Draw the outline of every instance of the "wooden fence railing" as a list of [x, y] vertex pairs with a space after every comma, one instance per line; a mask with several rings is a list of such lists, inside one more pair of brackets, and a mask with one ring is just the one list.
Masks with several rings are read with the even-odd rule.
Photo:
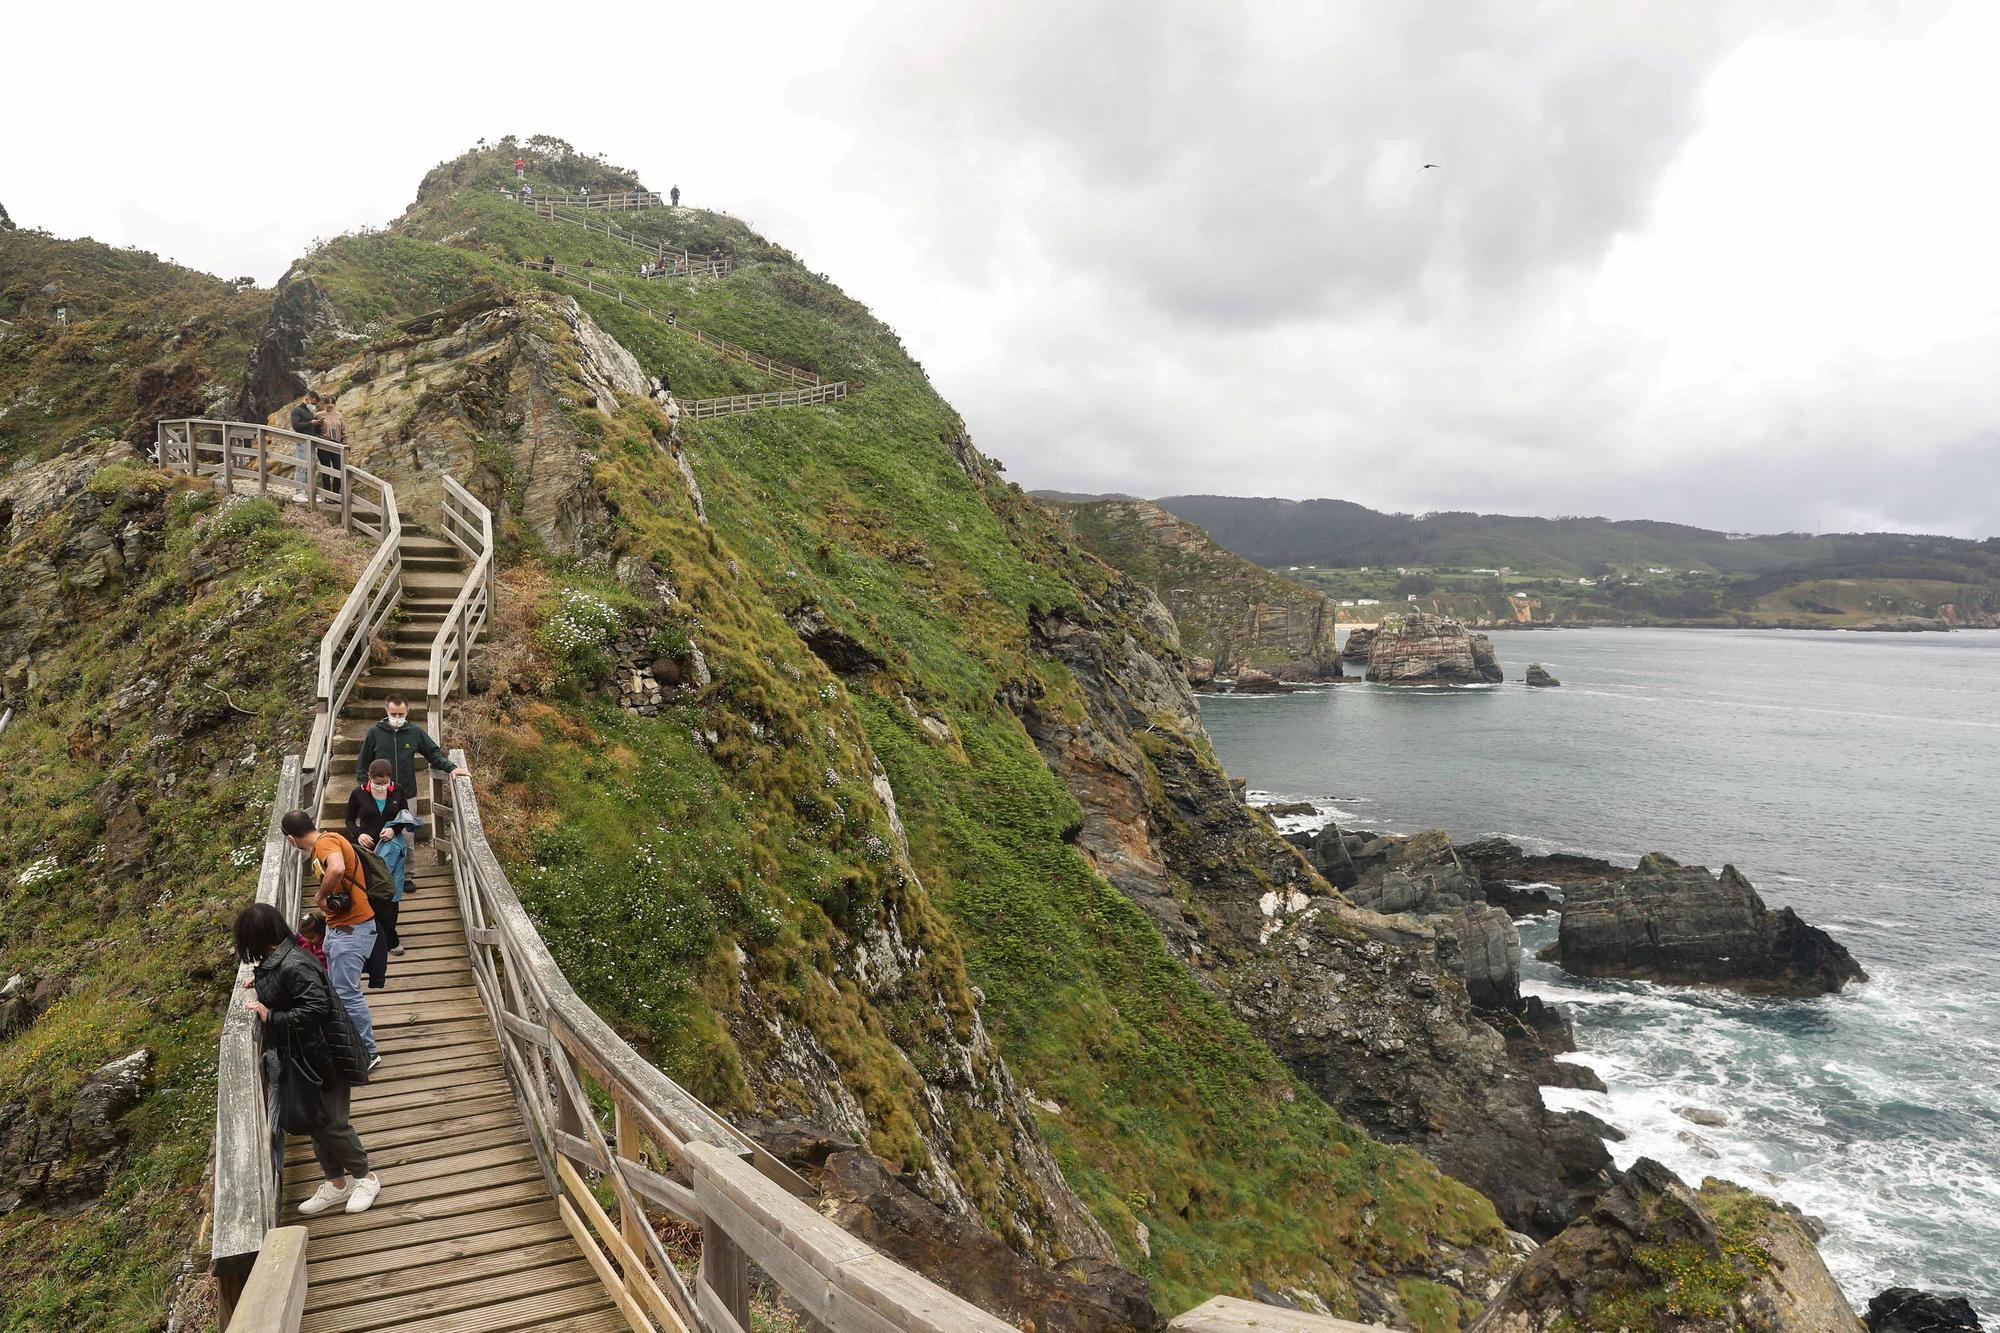
[[[251, 976], [251, 964], [240, 965], [235, 974], [219, 1045], [211, 1237], [211, 1271], [217, 1276], [221, 1301], [221, 1326], [227, 1327], [234, 1306], [277, 1221], [284, 1146], [275, 1108], [275, 1088], [265, 1080], [261, 1022], [245, 1007], [251, 994], [242, 984]], [[304, 865], [285, 839], [280, 823], [285, 812], [305, 807], [302, 766], [298, 756], [287, 756], [282, 763], [265, 836], [255, 900], [276, 907], [295, 924]]]
[[580, 208], [619, 211], [637, 211], [668, 206], [666, 199], [659, 192], [645, 191], [626, 191], [597, 194], [544, 194], [520, 193], [502, 188], [500, 192], [506, 194], [524, 204], [535, 206], [552, 201]]
[[847, 386], [844, 381], [811, 387], [763, 393], [691, 400], [683, 408], [691, 421], [768, 408], [796, 406], [837, 401], [846, 397]]
[[[573, 992], [518, 899], [486, 838], [471, 777], [452, 778], [449, 845], [475, 978], [562, 1218], [634, 1328], [693, 1333], [748, 1333], [749, 1263], [755, 1263], [828, 1332], [1005, 1333], [1006, 1324], [882, 1256], [801, 1201], [804, 1183], [638, 1054]], [[650, 1205], [702, 1229], [701, 1265], [692, 1284], [683, 1279], [646, 1217]], [[593, 1179], [612, 1195], [609, 1208], [600, 1203]]]
[[304, 757], [304, 808], [317, 811], [331, 764], [338, 718], [361, 677], [368, 671], [374, 641], [394, 613], [400, 597], [402, 576], [401, 522], [393, 487], [382, 479], [351, 465], [343, 472], [347, 482], [373, 490], [382, 513], [378, 545], [321, 643], [316, 678], [313, 726]]
[[[433, 639], [428, 669], [425, 726], [432, 736], [444, 735], [445, 713], [455, 695], [463, 693], [471, 648], [483, 631], [494, 608], [494, 542], [491, 510], [449, 475], [442, 480], [441, 527], [443, 534], [469, 562], [466, 581]], [[436, 773], [427, 769], [425, 779], [434, 810], [437, 806]]]
[[349, 483], [344, 444], [256, 423], [208, 419], [169, 419], [156, 423], [156, 462], [162, 467], [192, 475], [217, 475], [232, 489], [238, 480], [254, 481], [261, 496], [275, 489], [314, 506], [338, 507], [344, 528], [379, 538], [382, 519], [376, 478], [358, 492]]
[[674, 312], [662, 312], [627, 295], [617, 287], [596, 282], [588, 275], [570, 270], [563, 265], [521, 260], [521, 267], [529, 271], [545, 273], [583, 287], [592, 293], [612, 296], [619, 304], [634, 307], [682, 335], [727, 358], [737, 360], [800, 384], [819, 385], [824, 382], [818, 374], [774, 360], [739, 344], [681, 323]]
[[580, 214], [573, 211], [575, 206], [556, 199], [537, 198], [531, 201], [537, 216], [543, 219], [569, 222], [606, 237], [650, 258], [666, 262], [669, 267], [664, 276], [705, 278], [726, 276], [734, 267], [734, 257], [723, 253], [705, 256], [692, 255], [684, 248], [677, 248], [639, 236], [605, 219], [596, 217], [587, 211]]

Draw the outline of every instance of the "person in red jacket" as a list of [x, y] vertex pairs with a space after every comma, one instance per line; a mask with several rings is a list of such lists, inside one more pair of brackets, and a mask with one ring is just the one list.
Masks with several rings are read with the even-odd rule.
[[526, 164], [523, 158], [517, 157], [514, 162], [514, 168], [518, 179], [525, 179], [525, 168]]

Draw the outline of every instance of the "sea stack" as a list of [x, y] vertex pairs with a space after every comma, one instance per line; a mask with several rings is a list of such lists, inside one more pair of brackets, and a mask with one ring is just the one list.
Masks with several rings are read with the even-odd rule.
[[1499, 682], [1503, 678], [1488, 635], [1473, 632], [1452, 618], [1420, 612], [1409, 612], [1384, 617], [1371, 645], [1366, 680], [1387, 684], [1470, 684]]
[[1561, 682], [1551, 674], [1539, 663], [1531, 663], [1525, 671], [1524, 682], [1527, 686], [1544, 688], [1560, 686]]
[[1623, 880], [1575, 883], [1565, 891], [1558, 940], [1539, 955], [1577, 975], [1642, 979], [1669, 983], [1720, 986], [1748, 994], [1807, 996], [1839, 991], [1848, 981], [1866, 981], [1866, 974], [1844, 947], [1823, 931], [1804, 923], [1792, 909], [1769, 910], [1746, 878], [1730, 864], [1716, 877], [1700, 866], [1683, 866], [1660, 853], [1648, 854]]

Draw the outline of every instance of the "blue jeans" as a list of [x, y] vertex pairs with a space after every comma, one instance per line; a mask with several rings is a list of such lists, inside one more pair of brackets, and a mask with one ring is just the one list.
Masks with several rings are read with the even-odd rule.
[[360, 986], [362, 971], [373, 949], [377, 931], [376, 923], [372, 919], [354, 926], [329, 927], [325, 938], [328, 972], [335, 994], [345, 1008], [371, 1059], [376, 1055], [376, 1046], [371, 1016]]

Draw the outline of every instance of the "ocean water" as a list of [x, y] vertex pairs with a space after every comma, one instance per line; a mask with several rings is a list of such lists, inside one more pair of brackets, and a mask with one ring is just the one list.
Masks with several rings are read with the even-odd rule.
[[[1585, 1062], [1606, 1081], [1608, 1095], [1545, 1089], [1550, 1105], [1589, 1109], [1627, 1134], [1609, 1147], [1620, 1165], [1651, 1155], [1694, 1183], [1709, 1174], [1743, 1182], [1791, 1202], [1829, 1227], [1821, 1251], [1857, 1309], [1884, 1286], [1909, 1285], [1969, 1295], [1990, 1323], [2000, 1315], [2000, 631], [1932, 635], [1591, 629], [1493, 635], [1508, 683], [1463, 689], [1392, 689], [1356, 683], [1285, 696], [1207, 696], [1203, 716], [1224, 766], [1273, 798], [1317, 800], [1344, 825], [1403, 832], [1441, 826], [1461, 840], [1502, 833], [1534, 851], [1573, 850], [1629, 864], [1652, 849], [1713, 869], [1734, 862], [1771, 905], [1789, 905], [1845, 943], [1872, 977], [1837, 996], [1802, 1001], [1754, 1000], [1683, 988], [1573, 978], [1529, 958], [1523, 989], [1569, 1007]], [[1531, 659], [1563, 680], [1560, 689], [1529, 690], [1517, 682]], [[1554, 917], [1521, 923], [1529, 953], [1555, 937]], [[1720, 1112], [1725, 1125], [1696, 1124], [1676, 1108]]]

